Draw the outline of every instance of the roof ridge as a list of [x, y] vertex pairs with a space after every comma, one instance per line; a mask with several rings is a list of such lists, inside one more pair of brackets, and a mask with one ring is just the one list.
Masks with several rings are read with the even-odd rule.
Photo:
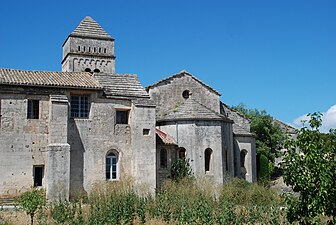
[[148, 93], [148, 91], [150, 88], [155, 87], [169, 80], [173, 79], [177, 77], [182, 77], [184, 75], [190, 76], [192, 78], [196, 81], [200, 83], [200, 84], [204, 86], [211, 91], [220, 96], [221, 94], [210, 86], [206, 84], [202, 81], [194, 76], [190, 73], [185, 70], [183, 70], [178, 73], [170, 76], [154, 83], [153, 84], [146, 87], [145, 89], [146, 89]]
[[75, 29], [69, 36], [85, 37], [94, 38], [105, 39], [110, 40], [114, 40], [114, 38], [105, 31], [100, 25], [100, 24], [93, 19], [89, 16], [86, 16], [79, 24]]

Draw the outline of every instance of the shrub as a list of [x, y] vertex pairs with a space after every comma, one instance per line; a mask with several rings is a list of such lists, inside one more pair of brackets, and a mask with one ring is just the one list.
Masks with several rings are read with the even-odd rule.
[[34, 190], [23, 193], [20, 197], [19, 196], [16, 200], [19, 205], [23, 208], [30, 217], [31, 225], [33, 225], [34, 221], [34, 216], [37, 210], [42, 208], [46, 203], [45, 192], [44, 190], [32, 189]]

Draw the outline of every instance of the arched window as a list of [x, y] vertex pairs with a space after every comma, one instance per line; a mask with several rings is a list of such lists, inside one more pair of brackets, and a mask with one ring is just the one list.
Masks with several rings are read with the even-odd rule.
[[178, 158], [180, 159], [184, 159], [186, 156], [186, 149], [182, 147], [181, 146], [178, 150]]
[[160, 168], [167, 168], [167, 150], [165, 149], [161, 149], [160, 152]]
[[118, 154], [114, 152], [110, 152], [106, 157], [106, 179], [109, 180], [117, 180], [118, 178]]
[[182, 94], [182, 95], [184, 99], [188, 99], [189, 98], [191, 93], [190, 92], [189, 90], [184, 90]]
[[98, 69], [94, 69], [95, 74], [96, 73], [100, 73], [100, 70]]
[[90, 68], [86, 68], [85, 71], [86, 72], [91, 72], [91, 69]]
[[204, 151], [205, 168], [205, 172], [211, 171], [210, 170], [210, 168], [211, 164], [210, 166], [211, 161], [212, 149], [208, 148]]
[[242, 150], [240, 153], [240, 165], [241, 167], [245, 167], [245, 158], [247, 154], [247, 151], [246, 150]]

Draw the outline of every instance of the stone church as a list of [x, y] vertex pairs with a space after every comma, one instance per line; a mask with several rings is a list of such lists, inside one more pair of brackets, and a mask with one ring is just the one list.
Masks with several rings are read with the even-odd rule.
[[115, 68], [114, 39], [95, 21], [89, 17], [85, 17], [76, 28], [66, 39], [63, 46], [62, 72], [28, 71], [0, 68], [0, 198], [13, 197], [33, 187], [45, 187], [48, 199], [67, 199], [74, 194], [80, 192], [88, 193], [97, 182], [114, 182], [130, 176], [136, 184], [145, 185], [152, 193], [164, 180], [172, 177], [171, 167], [176, 160], [185, 157], [189, 159], [195, 177], [207, 177], [220, 184], [230, 177], [237, 176], [252, 182], [256, 181], [256, 157], [254, 136], [250, 133], [249, 120], [220, 101], [220, 93], [186, 71], [182, 71], [144, 88], [139, 81], [137, 75], [116, 73]]

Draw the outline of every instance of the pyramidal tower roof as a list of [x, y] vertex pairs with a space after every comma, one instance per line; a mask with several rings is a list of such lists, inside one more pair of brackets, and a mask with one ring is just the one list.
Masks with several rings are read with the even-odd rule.
[[94, 20], [89, 16], [86, 16], [79, 24], [77, 27], [69, 36], [78, 37], [83, 37], [99, 39], [114, 40], [112, 36], [111, 36]]

